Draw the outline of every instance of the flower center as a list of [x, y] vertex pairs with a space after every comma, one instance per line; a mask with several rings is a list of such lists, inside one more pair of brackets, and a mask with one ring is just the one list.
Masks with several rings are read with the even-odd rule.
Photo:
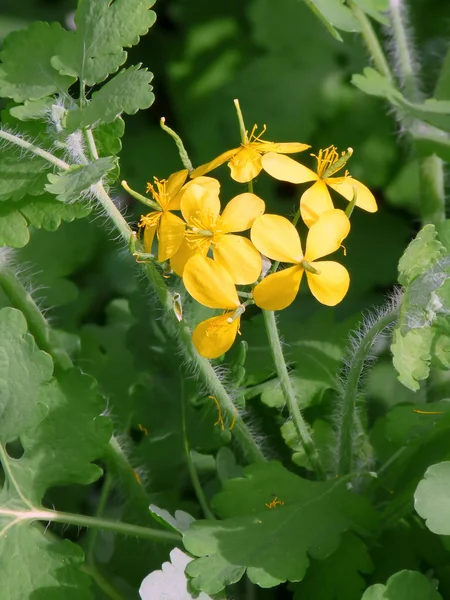
[[259, 126], [255, 124], [252, 130], [248, 139], [249, 139], [248, 145], [250, 145], [254, 143], [263, 142], [263, 140], [261, 140], [262, 135], [263, 136], [266, 131], [266, 125], [264, 125], [260, 133], [257, 136], [256, 132]]
[[324, 179], [331, 176], [342, 168], [343, 168], [346, 163], [353, 153], [353, 148], [348, 148], [347, 151], [343, 151], [340, 156], [335, 146], [331, 146], [323, 150], [320, 150], [318, 155], [312, 154], [310, 155], [316, 158], [317, 162], [317, 173], [320, 179]]
[[170, 199], [169, 195], [166, 188], [167, 180], [164, 179], [160, 180], [154, 176], [154, 185], [150, 183], [147, 183], [146, 193], [151, 193], [153, 198], [163, 209], [169, 203]]

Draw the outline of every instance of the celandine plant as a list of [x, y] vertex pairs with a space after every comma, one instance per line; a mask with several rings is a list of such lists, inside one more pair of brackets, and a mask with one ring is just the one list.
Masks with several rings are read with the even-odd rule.
[[[123, 599], [293, 598], [297, 600], [437, 600], [450, 595], [448, 536], [450, 532], [449, 388], [447, 372], [450, 365], [450, 226], [445, 217], [444, 164], [450, 155], [450, 60], [446, 59], [432, 99], [422, 96], [403, 1], [313, 0], [307, 3], [336, 39], [341, 40], [339, 30], [360, 32], [374, 64], [352, 80], [366, 94], [381, 97], [393, 110], [416, 157], [421, 182], [420, 231], [404, 252], [398, 266], [398, 283], [383, 307], [369, 313], [351, 336], [348, 351], [337, 353], [329, 341], [311, 378], [298, 364], [288, 364], [275, 315], [293, 304], [301, 289], [327, 308], [345, 304], [353, 273], [346, 265], [355, 211], [377, 212], [377, 202], [369, 188], [350, 174], [353, 149], [313, 148], [303, 141], [266, 141], [266, 128], [248, 130], [236, 99], [236, 146], [195, 169], [180, 137], [161, 118], [161, 126], [179, 148], [180, 168], [164, 180], [159, 173], [139, 192], [119, 179], [119, 155], [124, 128], [122, 113], [132, 115], [153, 105], [152, 74], [139, 65], [125, 68], [126, 48], [136, 45], [154, 23], [153, 0], [80, 0], [75, 16], [75, 32], [42, 21], [7, 36], [0, 53], [0, 95], [8, 101], [1, 115], [0, 188], [0, 593], [1, 599]], [[56, 231], [62, 222], [85, 218], [97, 213], [110, 238], [119, 238], [126, 272], [142, 293], [113, 302], [107, 309], [108, 325], [82, 325], [69, 319], [58, 328], [47, 321], [25, 279], [17, 249], [28, 245], [30, 228]], [[368, 402], [366, 380], [380, 392], [370, 370], [377, 355], [388, 354], [403, 387], [380, 415]], [[299, 186], [294, 216], [275, 214], [261, 189], [271, 179]], [[246, 339], [254, 335], [272, 356], [268, 374], [252, 380], [251, 346]], [[371, 20], [382, 22], [392, 38], [394, 73], [390, 67]], [[141, 213], [135, 221], [123, 214], [115, 198], [124, 189]], [[55, 272], [63, 276], [64, 238], [50, 248]], [[222, 193], [230, 174], [238, 191], [228, 202]], [[62, 293], [56, 278], [49, 292]]]

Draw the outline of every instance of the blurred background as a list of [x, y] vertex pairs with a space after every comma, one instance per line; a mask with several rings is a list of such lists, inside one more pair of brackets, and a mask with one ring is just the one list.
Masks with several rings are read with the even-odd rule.
[[[239, 144], [239, 130], [232, 99], [239, 98], [247, 127], [267, 125], [265, 139], [276, 142], [295, 141], [311, 144], [313, 153], [334, 143], [341, 150], [351, 146], [355, 152], [348, 165], [351, 174], [374, 190], [380, 209], [374, 216], [355, 209], [344, 261], [351, 274], [350, 293], [336, 310], [319, 306], [304, 286], [296, 302], [280, 315], [280, 326], [288, 346], [286, 350], [298, 376], [310, 382], [315, 398], [306, 415], [314, 421], [314, 403], [326, 402], [327, 383], [323, 384], [325, 371], [331, 389], [349, 330], [357, 324], [362, 312], [383, 302], [396, 283], [398, 259], [420, 226], [417, 211], [419, 181], [414, 158], [386, 105], [351, 86], [350, 78], [370, 63], [359, 35], [343, 34], [344, 42], [335, 41], [302, 0], [229, 0], [225, 2], [206, 0], [159, 0], [154, 7], [158, 19], [148, 35], [129, 51], [128, 64], [141, 63], [154, 73], [155, 104], [148, 110], [125, 118], [126, 127], [120, 159], [121, 177], [142, 194], [154, 175], [162, 179], [182, 167], [173, 141], [159, 127], [160, 116], [180, 134], [195, 166]], [[34, 230], [29, 244], [17, 252], [25, 276], [64, 344], [77, 356], [78, 364], [98, 380], [120, 432], [131, 436], [135, 464], [150, 473], [148, 490], [153, 500], [168, 509], [184, 507], [197, 515], [186, 475], [182, 450], [171, 442], [145, 440], [137, 424], [150, 422], [157, 434], [172, 426], [174, 409], [149, 407], [147, 390], [151, 389], [154, 398], [177, 403], [173, 388], [174, 351], [166, 346], [158, 326], [159, 312], [126, 251], [110, 239], [114, 237], [101, 214], [61, 225], [56, 231]], [[449, 3], [442, 0], [410, 0], [411, 19], [422, 67], [423, 90], [431, 92], [448, 43]], [[0, 0], [0, 43], [9, 32], [26, 27], [34, 20], [57, 21], [72, 28], [76, 0]], [[245, 385], [257, 384], [272, 375], [272, 367], [257, 308], [246, 311], [241, 333], [249, 345]], [[136, 557], [136, 541], [124, 542], [115, 551], [105, 535], [100, 551], [121, 580], [120, 589], [136, 585], [149, 570], [149, 561]], [[408, 398], [409, 392], [398, 383], [389, 359], [379, 362], [367, 381], [374, 411]], [[255, 182], [255, 192], [266, 201], [267, 211], [292, 216], [298, 207], [299, 188], [271, 180], [263, 172]], [[51, 499], [62, 510], [91, 510], [97, 500], [97, 494], [75, 487], [72, 494], [52, 492]], [[283, 417], [265, 405], [257, 417], [265, 421], [274, 455], [290, 461], [275, 421]], [[244, 189], [229, 178], [226, 164], [213, 174], [222, 180], [222, 204]], [[136, 223], [143, 210], [117, 186], [112, 190], [130, 220]], [[196, 449], [214, 448], [219, 439], [195, 439], [191, 442]], [[316, 161], [306, 152], [296, 158], [313, 167]], [[207, 474], [211, 466], [206, 459], [199, 467]], [[184, 474], [173, 486], [175, 469]], [[157, 458], [166, 456], [163, 466]]]

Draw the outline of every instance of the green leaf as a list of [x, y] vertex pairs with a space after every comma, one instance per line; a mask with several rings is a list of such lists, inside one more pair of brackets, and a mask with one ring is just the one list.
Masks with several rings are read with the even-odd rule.
[[361, 30], [360, 26], [352, 12], [341, 0], [305, 0], [306, 3], [325, 25], [332, 35], [341, 42], [342, 39], [337, 29], [354, 32]]
[[90, 186], [99, 182], [101, 178], [105, 176], [107, 172], [113, 169], [115, 165], [113, 157], [104, 157], [86, 165], [73, 165], [67, 170], [57, 175], [49, 173], [48, 178], [49, 183], [45, 186], [45, 190], [56, 196], [58, 200], [69, 203], [77, 201], [84, 194], [89, 192]]
[[450, 400], [443, 400], [438, 402], [423, 403], [403, 406], [397, 406], [390, 410], [387, 416], [386, 431], [387, 438], [400, 446], [417, 443], [426, 444], [429, 434], [436, 435], [450, 428]]
[[154, 12], [150, 10], [156, 0], [116, 0], [112, 3], [108, 0], [80, 0], [75, 16], [76, 31], [63, 38], [52, 60], [52, 64], [61, 74], [77, 77], [90, 86], [101, 82], [110, 74], [115, 72], [126, 61], [127, 53], [123, 48], [136, 45], [139, 41], [140, 37], [146, 34], [155, 21], [156, 17]]
[[377, 71], [370, 67], [365, 67], [362, 75], [358, 74], [353, 75], [352, 82], [356, 87], [367, 94], [388, 99], [394, 104], [400, 102], [404, 96], [397, 90], [393, 84], [389, 82], [386, 78]]
[[[313, 559], [324, 560], [338, 548], [343, 533], [355, 527], [369, 528], [374, 526], [373, 512], [363, 498], [350, 493], [342, 482], [313, 482], [305, 480], [289, 472], [276, 461], [264, 464], [248, 466], [245, 470], [245, 477], [227, 481], [222, 492], [213, 498], [212, 507], [223, 521], [196, 521], [184, 535], [184, 543], [187, 550], [195, 556], [202, 557], [188, 565], [187, 572], [192, 578], [192, 586], [211, 594], [219, 592], [227, 585], [240, 580], [245, 571], [252, 582], [264, 587], [272, 587], [284, 581], [299, 581], [303, 579], [309, 564], [308, 553]], [[281, 503], [268, 508], [276, 499]], [[295, 546], [295, 552], [287, 551]]]
[[435, 91], [434, 95], [437, 100], [450, 100], [450, 46], [443, 62], [441, 69]]
[[434, 533], [440, 535], [450, 535], [450, 462], [446, 461], [430, 466], [425, 473], [424, 478], [420, 481], [414, 494], [415, 508], [418, 513], [426, 522], [427, 527]]
[[90, 102], [83, 108], [69, 111], [67, 115], [67, 126], [70, 132], [83, 127], [89, 127], [99, 122], [111, 123], [123, 112], [130, 115], [135, 114], [138, 110], [150, 108], [154, 100], [154, 95], [150, 83], [153, 78], [153, 74], [137, 65], [121, 71], [114, 77], [101, 87], [100, 91], [94, 93]]
[[196, 519], [184, 511], [175, 511], [174, 517], [171, 516], [169, 512], [153, 504], [152, 503], [149, 507], [150, 514], [156, 521], [171, 530], [182, 534], [183, 532], [188, 530], [190, 526]]
[[96, 127], [93, 133], [97, 148], [100, 157], [106, 156], [110, 156], [118, 154], [122, 148], [121, 138], [123, 137], [125, 129], [125, 124], [122, 118], [119, 117], [110, 123], [103, 123]]
[[28, 29], [11, 33], [5, 40], [0, 55], [0, 96], [11, 98], [18, 103], [31, 99], [38, 99], [54, 93], [63, 94], [75, 80], [73, 77], [60, 73], [52, 67], [51, 60], [58, 46], [71, 35], [57, 23], [34, 22]]
[[404, 570], [391, 576], [388, 580], [386, 585], [380, 584], [376, 584], [369, 587], [362, 596], [361, 600], [442, 600], [442, 596], [436, 591], [436, 585], [419, 572]]
[[[33, 338], [28, 334], [26, 321], [20, 312], [10, 307], [0, 310], [0, 458], [5, 478], [5, 482], [0, 493], [0, 571], [3, 596], [9, 600], [22, 600], [38, 593], [45, 594], [45, 598], [64, 597], [90, 599], [89, 580], [79, 569], [82, 558], [82, 551], [69, 541], [57, 541], [51, 536], [45, 536], [32, 524], [35, 511], [39, 511], [44, 493], [51, 487], [59, 485], [93, 483], [101, 474], [101, 469], [91, 462], [104, 454], [111, 432], [109, 420], [100, 416], [104, 408], [104, 402], [97, 392], [94, 380], [75, 369], [58, 373], [58, 379], [52, 378], [52, 362], [49, 356], [37, 348]], [[9, 456], [7, 444], [19, 439], [24, 451], [22, 457], [13, 459]]]
[[56, 102], [55, 97], [45, 97], [34, 100], [28, 100], [22, 105], [12, 107], [9, 111], [12, 116], [23, 121], [37, 119], [43, 119], [45, 115], [51, 112], [52, 107]]
[[424, 273], [440, 258], [446, 254], [445, 248], [438, 239], [436, 229], [434, 225], [428, 224], [419, 232], [414, 240], [408, 246], [399, 262], [399, 281], [403, 286], [407, 286], [418, 276]]
[[355, 0], [355, 4], [359, 5], [362, 10], [382, 24], [387, 26], [389, 23], [389, 19], [386, 15], [389, 8], [389, 0]]
[[[334, 451], [335, 439], [335, 434], [330, 423], [321, 419], [315, 419], [311, 432], [313, 440], [319, 454], [320, 460], [323, 467], [326, 472], [330, 472], [334, 467], [335, 463]], [[313, 470], [299, 437], [295, 426], [292, 421], [287, 421], [280, 428], [282, 436], [288, 446], [294, 451], [292, 459], [295, 464]]]
[[294, 586], [295, 591], [294, 600], [360, 600], [362, 591], [366, 585], [361, 573], [367, 574], [373, 571], [374, 566], [366, 547], [360, 539], [351, 533], [345, 533], [337, 550], [329, 557], [322, 561], [312, 561], [307, 574], [301, 584]]
[[391, 347], [393, 355], [393, 363], [398, 373], [398, 378], [401, 383], [412, 390], [418, 390], [420, 386], [419, 381], [426, 379], [429, 374], [431, 355], [431, 349], [435, 333], [432, 328], [410, 329], [405, 335], [402, 335], [399, 329], [395, 330]]

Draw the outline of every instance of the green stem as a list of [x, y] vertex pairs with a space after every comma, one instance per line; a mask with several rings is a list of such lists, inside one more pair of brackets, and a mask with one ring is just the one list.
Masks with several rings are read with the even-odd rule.
[[388, 63], [381, 45], [369, 19], [365, 13], [354, 0], [346, 0], [356, 18], [359, 22], [361, 26], [361, 32], [367, 48], [373, 60], [376, 69], [391, 82], [394, 80]]
[[402, 0], [390, 0], [389, 5], [390, 19], [394, 41], [394, 45], [400, 78], [405, 96], [411, 101], [416, 101], [420, 99], [420, 94], [416, 77], [411, 45], [408, 39], [405, 21], [405, 8], [402, 4]]
[[242, 112], [240, 106], [239, 100], [235, 98], [234, 103], [236, 108], [239, 125], [241, 141], [244, 145], [248, 144], [248, 139], [247, 132], [244, 121]]
[[121, 185], [129, 194], [140, 202], [152, 208], [156, 211], [162, 211], [161, 206], [152, 200], [146, 197], [132, 189], [125, 180], [121, 180]]
[[89, 150], [91, 155], [94, 160], [98, 160], [99, 156], [96, 146], [95, 141], [92, 130], [88, 128], [88, 129], [85, 130], [85, 137], [87, 141]]
[[193, 170], [193, 167], [187, 152], [181, 139], [179, 135], [172, 129], [168, 127], [165, 123], [165, 119], [163, 116], [160, 120], [160, 124], [161, 128], [173, 138], [175, 142], [179, 152], [180, 158], [185, 168], [190, 172]]
[[3, 139], [20, 147], [30, 152], [43, 158], [49, 162], [64, 170], [69, 170], [70, 165], [48, 152], [23, 139], [19, 137], [9, 133], [2, 129], [0, 129], [0, 139]]
[[356, 406], [359, 388], [359, 384], [363, 368], [374, 342], [380, 333], [397, 319], [398, 315], [398, 310], [394, 309], [376, 321], [372, 327], [367, 331], [359, 342], [358, 346], [351, 360], [343, 392], [342, 403], [342, 411], [338, 431], [338, 472], [339, 476], [344, 476], [352, 471], [353, 453], [353, 438], [355, 425], [356, 411]]
[[301, 413], [296, 396], [288, 371], [284, 357], [274, 312], [272, 311], [263, 310], [264, 320], [272, 355], [284, 397], [306, 455], [312, 467], [315, 471], [318, 477], [323, 475], [319, 457], [309, 430], [309, 428]]
[[186, 399], [183, 380], [180, 379], [181, 392], [180, 390], [181, 403], [182, 427], [185, 453], [188, 469], [191, 479], [192, 484], [198, 500], [202, 508], [204, 515], [207, 519], [215, 519], [214, 515], [210, 509], [205, 495], [199, 479], [198, 474], [193, 463], [189, 442], [186, 419]]
[[[113, 481], [110, 473], [108, 471], [105, 476], [99, 501], [96, 510], [95, 517], [101, 517], [103, 514], [113, 485]], [[86, 551], [86, 562], [93, 566], [95, 563], [95, 549], [98, 537], [98, 529], [91, 529], [89, 532]]]
[[80, 569], [90, 576], [94, 582], [98, 587], [106, 596], [112, 600], [126, 600], [124, 596], [120, 593], [111, 584], [95, 566], [83, 564]]
[[437, 225], [445, 221], [446, 217], [445, 191], [444, 184], [444, 163], [439, 157], [434, 155], [420, 158], [419, 160], [421, 195], [421, 222], [423, 226], [429, 223]]
[[14, 520], [8, 525], [6, 525], [0, 533], [5, 532], [13, 523], [18, 524], [22, 522], [33, 521], [55, 522], [89, 528], [96, 528], [109, 531], [120, 534], [156, 541], [171, 543], [177, 543], [182, 539], [180, 535], [172, 532], [145, 527], [113, 520], [51, 510], [30, 510], [22, 511], [4, 508], [0, 508], [0, 515], [6, 517], [10, 517]]

